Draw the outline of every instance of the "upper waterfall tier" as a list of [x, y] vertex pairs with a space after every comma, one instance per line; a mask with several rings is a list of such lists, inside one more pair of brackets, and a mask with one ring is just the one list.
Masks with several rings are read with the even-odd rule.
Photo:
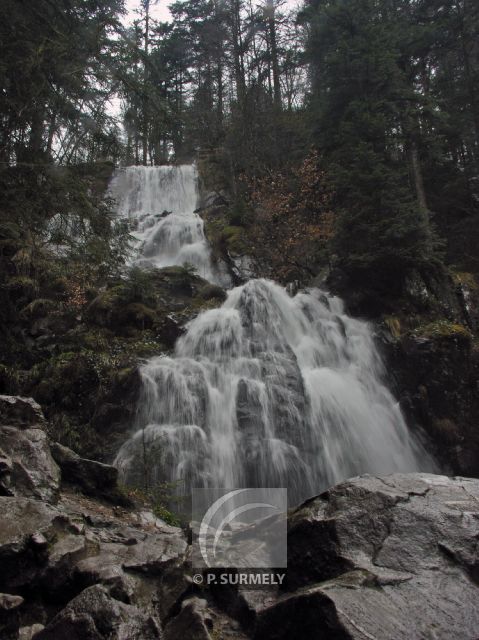
[[168, 266], [189, 264], [195, 267], [200, 276], [210, 281], [225, 286], [229, 286], [229, 279], [222, 265], [212, 263], [210, 248], [204, 234], [203, 220], [195, 212], [198, 200], [196, 167], [191, 165], [159, 166], [155, 167], [133, 166], [118, 170], [115, 174], [110, 186], [110, 195], [116, 200], [118, 213], [131, 219], [135, 237], [139, 242], [139, 257], [135, 260], [136, 264], [161, 268]]

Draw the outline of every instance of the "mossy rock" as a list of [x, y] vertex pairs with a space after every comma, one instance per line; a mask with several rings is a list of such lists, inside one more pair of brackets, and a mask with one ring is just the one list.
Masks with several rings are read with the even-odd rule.
[[0, 363], [0, 393], [8, 395], [16, 395], [18, 391], [19, 387], [19, 382], [20, 374], [18, 370], [13, 367], [8, 366]]
[[46, 298], [37, 298], [31, 302], [25, 307], [22, 310], [22, 314], [27, 317], [31, 319], [45, 317], [46, 315], [59, 308], [59, 302]]
[[99, 329], [95, 330], [89, 330], [78, 335], [78, 341], [82, 348], [93, 351], [100, 352], [109, 350], [111, 342], [114, 337], [114, 333], [107, 329]]
[[119, 297], [120, 287], [113, 287], [100, 293], [88, 306], [84, 315], [87, 320], [102, 327], [109, 327], [114, 324], [116, 319], [115, 316], [119, 306]]
[[241, 256], [247, 254], [248, 248], [248, 243], [246, 235], [246, 231], [243, 226], [231, 225], [228, 218], [227, 212], [220, 212], [214, 215], [210, 213], [206, 212], [204, 217], [205, 219], [205, 233], [211, 245], [214, 259], [219, 259], [228, 254], [232, 256]]
[[384, 316], [384, 322], [392, 336], [395, 338], [399, 338], [402, 332], [401, 321], [398, 317], [394, 316]]
[[6, 287], [10, 294], [11, 295], [18, 299], [24, 297], [32, 299], [38, 290], [38, 286], [36, 282], [31, 278], [27, 276], [15, 276], [7, 280]]
[[223, 288], [217, 285], [211, 284], [206, 284], [200, 289], [198, 293], [198, 297], [202, 300], [213, 300], [224, 301], [227, 297], [226, 293]]
[[196, 269], [192, 266], [186, 264], [182, 266], [171, 266], [157, 271], [156, 276], [157, 285], [159, 294], [163, 293], [175, 296], [175, 294], [186, 294], [190, 297], [195, 295], [198, 290], [204, 285], [205, 281], [196, 273]]
[[66, 277], [61, 276], [57, 277], [51, 279], [48, 284], [48, 289], [51, 295], [53, 294], [60, 297], [67, 295], [69, 288], [69, 283]]
[[125, 323], [140, 329], [150, 329], [154, 326], [157, 319], [157, 314], [154, 310], [141, 303], [131, 303], [122, 310], [121, 317]]
[[453, 275], [454, 282], [459, 285], [465, 286], [472, 291], [477, 292], [479, 289], [479, 285], [473, 273], [465, 272], [454, 272]]
[[93, 352], [86, 351], [82, 353], [74, 352], [68, 352], [52, 358], [30, 372], [31, 387], [30, 392], [40, 403], [61, 408], [72, 410], [83, 416], [88, 416], [90, 410], [94, 403], [94, 397], [100, 383], [100, 376], [98, 364], [98, 355]]
[[470, 343], [472, 340], [472, 336], [469, 330], [461, 324], [450, 322], [446, 320], [440, 320], [418, 327], [413, 331], [413, 335], [419, 337], [431, 339], [456, 339]]
[[226, 246], [230, 254], [238, 256], [245, 255], [247, 251], [247, 244], [244, 227], [238, 226], [226, 226], [223, 231], [223, 236], [225, 239]]
[[433, 420], [432, 428], [432, 432], [437, 439], [445, 444], [452, 445], [459, 444], [462, 440], [461, 432], [457, 424], [451, 418], [441, 418]]

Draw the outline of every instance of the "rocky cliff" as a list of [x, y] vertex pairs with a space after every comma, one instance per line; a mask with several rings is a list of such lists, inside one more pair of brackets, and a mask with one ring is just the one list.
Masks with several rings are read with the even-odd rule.
[[48, 426], [38, 405], [32, 400], [4, 395], [0, 399], [0, 637], [5, 640], [147, 640], [155, 638], [190, 640], [211, 640], [227, 638], [267, 640], [308, 639], [348, 640], [477, 639], [479, 628], [479, 480], [420, 474], [356, 477], [297, 507], [289, 516], [288, 567], [283, 586], [251, 590], [241, 586], [217, 587], [196, 586], [192, 581], [188, 540], [181, 528], [169, 526], [147, 509], [135, 507], [118, 488], [115, 468], [84, 459], [48, 439]]

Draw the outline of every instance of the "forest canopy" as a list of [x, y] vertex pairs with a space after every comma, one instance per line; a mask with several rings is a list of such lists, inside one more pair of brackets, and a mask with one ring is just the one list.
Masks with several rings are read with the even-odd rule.
[[[479, 112], [479, 6], [470, 0], [307, 0], [294, 12], [282, 0], [183, 0], [170, 3], [171, 21], [162, 23], [153, 18], [154, 0], [141, 0], [135, 18], [126, 23], [123, 0], [5, 0], [0, 9], [0, 164], [3, 182], [24, 178], [21, 170], [27, 166], [41, 178], [48, 167], [103, 163], [148, 164], [188, 161], [214, 152], [225, 187], [239, 206], [260, 214], [244, 218], [262, 225], [264, 245], [272, 256], [278, 237], [267, 233], [267, 221], [261, 212], [267, 199], [267, 184], [279, 183], [286, 199], [297, 200], [301, 167], [313, 153], [317, 173], [310, 185], [317, 185], [316, 207], [302, 207], [301, 219], [270, 199], [271, 215], [280, 215], [285, 242], [307, 245], [315, 269], [321, 263], [339, 267], [353, 280], [361, 281], [373, 275], [387, 285], [400, 283], [412, 269], [427, 269], [441, 259], [441, 236], [459, 221], [478, 212]], [[45, 204], [44, 224], [48, 224], [56, 205]], [[3, 214], [8, 220], [12, 207], [6, 206]]]

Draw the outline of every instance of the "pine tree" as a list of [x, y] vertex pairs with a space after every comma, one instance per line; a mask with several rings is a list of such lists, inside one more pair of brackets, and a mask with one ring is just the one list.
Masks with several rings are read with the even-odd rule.
[[340, 265], [352, 279], [368, 278], [371, 282], [384, 283], [399, 282], [410, 269], [427, 264], [433, 258], [433, 243], [426, 204], [421, 186], [421, 168], [418, 160], [416, 135], [419, 125], [420, 99], [416, 94], [408, 76], [408, 58], [402, 50], [405, 23], [401, 19], [401, 2], [377, 2], [373, 0], [311, 0], [306, 16], [311, 26], [308, 49], [313, 75], [312, 114], [315, 124], [315, 134], [334, 183], [340, 213], [336, 241], [336, 249]]

